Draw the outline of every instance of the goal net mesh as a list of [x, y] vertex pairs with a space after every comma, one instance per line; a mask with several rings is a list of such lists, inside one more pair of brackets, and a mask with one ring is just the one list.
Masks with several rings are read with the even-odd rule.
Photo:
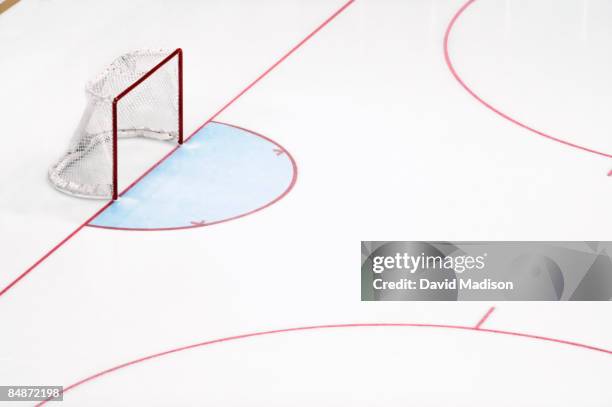
[[171, 53], [165, 50], [146, 50], [132, 52], [119, 57], [103, 72], [86, 85], [87, 105], [67, 151], [49, 170], [49, 179], [54, 186], [61, 191], [76, 196], [91, 198], [111, 198], [115, 187], [113, 179], [117, 171], [113, 154], [113, 101], [120, 94], [122, 96], [116, 103], [117, 138], [138, 137], [145, 137], [163, 140], [176, 139], [179, 131], [178, 58], [171, 58], [142, 82], [126, 93], [122, 95], [124, 91], [149, 72]]

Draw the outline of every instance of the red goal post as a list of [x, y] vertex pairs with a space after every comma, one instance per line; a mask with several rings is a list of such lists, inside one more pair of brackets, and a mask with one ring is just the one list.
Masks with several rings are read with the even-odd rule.
[[113, 131], [113, 183], [112, 200], [118, 200], [118, 153], [117, 149], [118, 137], [118, 127], [117, 106], [121, 99], [142, 83], [171, 60], [176, 57], [178, 61], [178, 140], [179, 145], [183, 145], [183, 53], [181, 48], [177, 48], [165, 58], [136, 81], [129, 86], [113, 99], [112, 109]]

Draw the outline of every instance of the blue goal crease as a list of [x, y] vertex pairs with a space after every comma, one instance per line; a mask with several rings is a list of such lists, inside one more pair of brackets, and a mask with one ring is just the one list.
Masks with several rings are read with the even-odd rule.
[[161, 163], [90, 223], [94, 226], [131, 229], [155, 229], [189, 227], [202, 222], [215, 223], [249, 213], [266, 205], [278, 198], [290, 187], [294, 176], [293, 162], [287, 154], [279, 154], [280, 146], [249, 131], [225, 124], [210, 122], [169, 157]]

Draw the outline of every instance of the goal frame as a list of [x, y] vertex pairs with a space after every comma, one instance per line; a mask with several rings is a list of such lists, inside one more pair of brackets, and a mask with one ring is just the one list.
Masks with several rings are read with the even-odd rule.
[[113, 98], [112, 105], [112, 164], [113, 168], [112, 181], [112, 201], [117, 200], [119, 196], [118, 191], [118, 119], [117, 107], [122, 98], [128, 94], [162, 67], [176, 57], [177, 61], [178, 89], [178, 144], [182, 145], [184, 140], [183, 137], [183, 53], [181, 48], [177, 48], [157, 64], [138, 79]]

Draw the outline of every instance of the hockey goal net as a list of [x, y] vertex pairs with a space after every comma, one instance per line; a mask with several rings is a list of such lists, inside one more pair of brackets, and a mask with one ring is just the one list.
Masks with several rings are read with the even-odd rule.
[[116, 59], [109, 67], [86, 85], [87, 105], [67, 151], [49, 171], [49, 179], [58, 190], [79, 197], [105, 199], [109, 198], [118, 199], [118, 138], [144, 137], [162, 140], [175, 140], [181, 145], [183, 141], [182, 118], [182, 52], [180, 48], [173, 51], [157, 50], [147, 50], [131, 52]]

